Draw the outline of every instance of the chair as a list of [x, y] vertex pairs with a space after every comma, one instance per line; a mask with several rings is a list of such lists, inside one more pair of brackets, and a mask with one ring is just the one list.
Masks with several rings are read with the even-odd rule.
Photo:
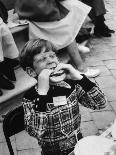
[[23, 106], [19, 106], [21, 107], [18, 107], [8, 112], [5, 116], [3, 122], [3, 130], [6, 140], [7, 145], [10, 153], [10, 155], [14, 155], [13, 149], [11, 144], [10, 137], [13, 136], [13, 135], [18, 133], [24, 130], [24, 115]]

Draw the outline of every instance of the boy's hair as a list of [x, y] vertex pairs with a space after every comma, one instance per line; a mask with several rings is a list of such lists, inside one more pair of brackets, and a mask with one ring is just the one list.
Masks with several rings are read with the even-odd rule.
[[25, 71], [27, 67], [29, 67], [33, 68], [33, 60], [34, 56], [40, 53], [41, 53], [42, 48], [45, 47], [46, 47], [46, 49], [54, 51], [56, 51], [54, 46], [48, 41], [41, 39], [35, 39], [31, 40], [26, 43], [19, 56], [20, 62], [20, 64]]

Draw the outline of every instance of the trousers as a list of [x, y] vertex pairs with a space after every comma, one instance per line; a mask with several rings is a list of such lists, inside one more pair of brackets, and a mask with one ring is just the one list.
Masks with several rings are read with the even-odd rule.
[[[67, 155], [73, 151], [75, 149], [73, 148], [63, 151], [59, 151], [61, 150], [54, 152], [49, 152], [51, 151], [44, 152], [46, 151], [42, 150], [41, 155]], [[77, 139], [79, 140], [83, 138], [82, 133], [80, 131], [77, 135]]]
[[104, 0], [81, 0], [82, 2], [92, 7], [92, 8], [89, 14], [90, 18], [94, 18], [96, 16], [104, 15], [106, 12]]

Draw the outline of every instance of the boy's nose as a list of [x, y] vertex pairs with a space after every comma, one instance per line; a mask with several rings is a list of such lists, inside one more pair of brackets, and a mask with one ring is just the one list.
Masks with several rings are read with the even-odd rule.
[[50, 63], [54, 63], [54, 61], [56, 61], [54, 58], [47, 56], [47, 62]]
[[48, 63], [48, 68], [53, 69], [57, 67], [57, 64], [54, 62], [50, 63]]

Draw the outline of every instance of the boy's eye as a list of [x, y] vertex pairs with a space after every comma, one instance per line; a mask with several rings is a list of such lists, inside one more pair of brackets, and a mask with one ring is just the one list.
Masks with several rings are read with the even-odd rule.
[[40, 61], [45, 61], [46, 59], [46, 57], [42, 57], [39, 61], [42, 62]]
[[44, 57], [43, 56], [42, 61], [45, 61], [46, 59], [46, 57]]
[[50, 57], [53, 58], [55, 57], [55, 54], [51, 54]]

